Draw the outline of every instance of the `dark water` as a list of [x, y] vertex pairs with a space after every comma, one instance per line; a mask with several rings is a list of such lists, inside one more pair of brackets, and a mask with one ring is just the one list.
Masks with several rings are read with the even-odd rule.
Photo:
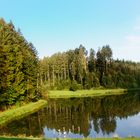
[[27, 117], [17, 121], [15, 121], [0, 129], [0, 135], [11, 135], [42, 136], [54, 138], [55, 137], [70, 137], [74, 138], [91, 137], [110, 137], [117, 136], [124, 137], [131, 136], [140, 137], [140, 93], [132, 93], [130, 94], [121, 95], [115, 96], [111, 96], [99, 98], [82, 98], [60, 99], [55, 99], [49, 100], [49, 103], [46, 108], [42, 109], [39, 111]]

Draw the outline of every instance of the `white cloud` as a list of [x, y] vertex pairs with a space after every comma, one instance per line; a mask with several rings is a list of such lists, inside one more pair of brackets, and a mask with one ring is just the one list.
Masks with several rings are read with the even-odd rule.
[[[120, 45], [122, 47], [116, 47], [114, 52], [117, 54], [114, 54], [115, 58], [117, 58], [122, 59], [135, 61], [140, 62], [140, 19], [132, 28], [131, 32], [129, 33], [131, 34], [126, 35], [122, 41]], [[139, 26], [138, 26], [138, 22], [139, 24]], [[135, 26], [136, 24], [137, 26]]]
[[130, 44], [128, 45], [139, 46], [140, 48], [140, 35], [129, 35], [131, 36], [127, 36], [126, 39], [126, 41]]
[[140, 48], [140, 17], [138, 17], [135, 22], [133, 27], [132, 28], [131, 33], [125, 38], [127, 42], [128, 40], [128, 43], [131, 43], [129, 44], [136, 47], [139, 46]]
[[113, 50], [114, 54], [115, 55], [113, 55], [115, 59], [119, 58], [120, 59], [130, 60], [133, 61], [140, 62], [140, 47], [136, 46], [134, 46], [127, 44], [123, 44], [122, 46], [124, 47], [118, 47], [117, 49], [117, 47]]
[[135, 31], [140, 31], [140, 25], [136, 25], [134, 28]]
[[133, 34], [135, 35], [130, 35], [125, 38], [122, 50], [122, 52], [125, 52], [125, 54], [124, 54], [126, 58], [130, 59], [128, 60], [133, 60], [139, 62], [140, 62], [140, 35], [139, 35]]

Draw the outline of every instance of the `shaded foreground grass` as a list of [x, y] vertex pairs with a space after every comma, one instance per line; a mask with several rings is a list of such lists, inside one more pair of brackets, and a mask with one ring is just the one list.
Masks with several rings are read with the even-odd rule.
[[1, 127], [6, 124], [14, 120], [17, 120], [35, 112], [41, 108], [45, 106], [46, 106], [47, 102], [48, 101], [43, 100], [39, 100], [39, 101], [32, 103], [30, 103], [21, 107], [20, 107], [13, 109], [8, 110], [1, 113], [0, 114], [0, 127]]
[[18, 138], [10, 137], [12, 138], [8, 137], [0, 137], [0, 140], [44, 140], [40, 138]]
[[82, 139], [78, 138], [56, 138], [52, 139], [48, 138], [44, 139], [45, 138], [12, 138], [0, 137], [0, 140], [82, 140], [80, 139], [85, 140], [140, 140], [140, 138], [80, 138]]
[[115, 95], [124, 94], [131, 91], [137, 91], [139, 90], [140, 92], [140, 89], [101, 89], [103, 90], [99, 89], [95, 89], [97, 90], [81, 90], [73, 91], [61, 90], [63, 91], [59, 90], [55, 90], [49, 91], [48, 96], [48, 98], [67, 98], [78, 97], [76, 98], [81, 97], [93, 97], [100, 96]]

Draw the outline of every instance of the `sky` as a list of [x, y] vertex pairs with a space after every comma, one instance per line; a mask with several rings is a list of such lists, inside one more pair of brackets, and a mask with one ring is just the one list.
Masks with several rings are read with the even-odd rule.
[[28, 41], [33, 43], [36, 48], [38, 52], [39, 57], [42, 58], [45, 56], [49, 56], [57, 52], [61, 52], [66, 51], [70, 49], [74, 49], [81, 44], [86, 47], [87, 50], [91, 50], [89, 49], [92, 48], [96, 51], [104, 45], [109, 44], [112, 49], [113, 53], [113, 58], [115, 59], [119, 58], [120, 59], [130, 60], [140, 62], [140, 7], [140, 0], [0, 0], [0, 6], [1, 4], [0, 13], [0, 17], [5, 19], [7, 23], [11, 20], [15, 26], [17, 30], [19, 27], [23, 35]]

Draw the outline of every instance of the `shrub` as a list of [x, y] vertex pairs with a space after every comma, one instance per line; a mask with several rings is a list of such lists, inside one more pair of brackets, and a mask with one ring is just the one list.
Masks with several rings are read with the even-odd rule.
[[71, 91], [75, 91], [79, 89], [79, 86], [76, 81], [73, 81], [70, 86], [69, 90]]

